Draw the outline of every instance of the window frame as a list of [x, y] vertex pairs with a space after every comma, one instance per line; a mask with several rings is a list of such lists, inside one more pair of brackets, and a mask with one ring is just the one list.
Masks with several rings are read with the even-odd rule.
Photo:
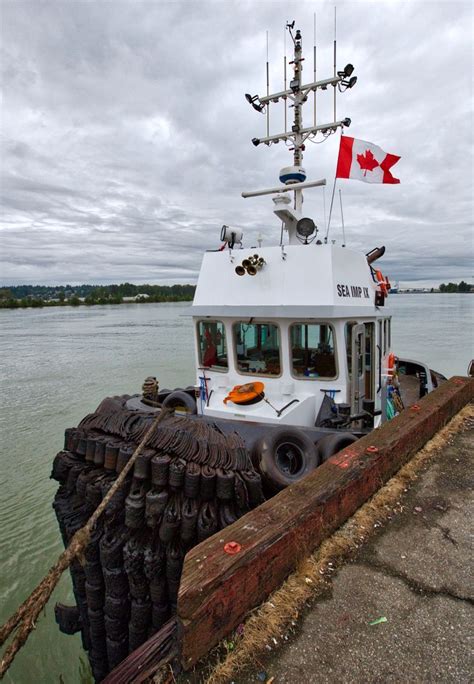
[[[376, 369], [377, 359], [376, 352], [377, 342], [376, 338], [377, 332], [376, 321], [364, 321], [365, 329], [365, 344], [367, 347], [367, 340], [370, 340], [370, 366], [367, 365], [367, 353], [366, 351], [365, 364], [365, 373], [369, 373], [369, 379], [368, 383], [369, 392], [367, 392], [367, 387], [365, 394], [367, 399], [374, 400], [376, 392], [375, 386], [376, 384]], [[374, 326], [371, 329], [370, 326]]]
[[[336, 331], [336, 327], [330, 322], [326, 320], [314, 319], [300, 319], [291, 321], [288, 325], [288, 358], [291, 378], [300, 381], [311, 381], [332, 382], [339, 378], [339, 371], [338, 348]], [[298, 375], [294, 374], [293, 357], [293, 349], [291, 337], [291, 329], [293, 325], [326, 325], [331, 329], [333, 337], [334, 349], [335, 368], [336, 374], [330, 377], [313, 377]]]
[[[206, 368], [209, 372], [228, 373], [230, 369], [229, 356], [229, 347], [227, 339], [227, 328], [225, 322], [220, 319], [208, 317], [210, 318], [201, 318], [196, 321], [196, 337], [198, 353], [198, 362], [200, 368]], [[227, 363], [226, 367], [212, 366], [204, 366], [203, 362], [199, 327], [201, 323], [220, 323], [224, 329], [226, 348], [226, 357]]]
[[[253, 319], [249, 322], [239, 318], [234, 320], [231, 322], [232, 338], [232, 346], [234, 367], [237, 374], [245, 376], [255, 377], [278, 378], [282, 377], [283, 373], [282, 337], [281, 328], [277, 322], [257, 319]], [[271, 374], [260, 372], [246, 372], [240, 369], [237, 351], [237, 346], [234, 326], [239, 324], [254, 325], [272, 325], [278, 330], [279, 346], [278, 350], [280, 370], [279, 374]]]
[[390, 318], [384, 318], [383, 321], [384, 344], [383, 347], [384, 355], [390, 352], [391, 346], [391, 333]]

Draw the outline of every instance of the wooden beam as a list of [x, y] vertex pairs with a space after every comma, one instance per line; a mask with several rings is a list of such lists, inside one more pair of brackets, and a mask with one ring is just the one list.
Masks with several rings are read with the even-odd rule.
[[[240, 623], [249, 611], [267, 598], [295, 568], [300, 560], [307, 556], [327, 537], [345, 521], [465, 405], [474, 398], [474, 379], [455, 377], [394, 419], [331, 458], [303, 480], [289, 487], [227, 528], [192, 549], [185, 558], [178, 600], [178, 616], [182, 630], [182, 666], [188, 670], [217, 643]], [[224, 551], [224, 543], [235, 541], [241, 546], [241, 551], [231, 556]]]
[[176, 658], [179, 646], [178, 627], [176, 618], [171, 618], [162, 628], [143, 644], [130, 654], [102, 680], [102, 684], [143, 684], [150, 681], [158, 668]]

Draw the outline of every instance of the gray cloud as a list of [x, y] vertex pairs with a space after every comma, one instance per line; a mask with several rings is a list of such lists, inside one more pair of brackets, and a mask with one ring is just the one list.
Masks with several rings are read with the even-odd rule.
[[[279, 226], [272, 216], [270, 199], [241, 200], [240, 191], [274, 185], [279, 169], [292, 161], [284, 145], [254, 148], [249, 139], [264, 133], [264, 118], [249, 108], [242, 93], [264, 92], [265, 30], [270, 30], [271, 89], [280, 90], [284, 22], [293, 17], [303, 32], [306, 50], [305, 79], [312, 79], [311, 57], [313, 13], [316, 8], [319, 78], [332, 72], [333, 4], [321, 3], [246, 2], [12, 2], [3, 0], [2, 13], [1, 250], [0, 279], [4, 282], [108, 282], [112, 281], [187, 282], [196, 280], [203, 250], [217, 246], [221, 223], [241, 225], [251, 245], [261, 231], [267, 245], [279, 238]], [[367, 251], [376, 244], [386, 244], [385, 268], [394, 281], [431, 283], [472, 278], [472, 120], [470, 96], [472, 8], [468, 2], [434, 3], [418, 1], [338, 3], [338, 63], [354, 62], [359, 80], [356, 88], [338, 99], [338, 115], [352, 117], [351, 135], [371, 141], [403, 157], [393, 172], [403, 181], [397, 186], [376, 186], [342, 180], [347, 245]], [[308, 145], [304, 163], [310, 178], [328, 178], [325, 200], [327, 214], [338, 149], [337, 135], [321, 145]], [[324, 231], [324, 197], [321, 189], [306, 192], [305, 207]], [[317, 103], [320, 121], [332, 118], [330, 92]], [[341, 239], [341, 218], [335, 208], [330, 238]], [[272, 129], [279, 132], [283, 119], [281, 111], [272, 116]]]

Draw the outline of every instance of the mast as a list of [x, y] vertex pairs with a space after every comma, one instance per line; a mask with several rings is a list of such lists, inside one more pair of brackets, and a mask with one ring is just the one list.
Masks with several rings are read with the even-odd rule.
[[[267, 129], [265, 137], [251, 139], [255, 146], [262, 144], [269, 146], [280, 141], [292, 143], [293, 165], [282, 169], [279, 175], [281, 186], [261, 190], [241, 193], [244, 198], [266, 194], [279, 194], [274, 199], [275, 207], [274, 212], [281, 218], [288, 233], [290, 245], [300, 241], [297, 235], [296, 225], [302, 217], [303, 201], [303, 188], [327, 184], [325, 180], [306, 182], [306, 172], [302, 165], [306, 139], [313, 141], [318, 135], [322, 135], [323, 139], [334, 133], [340, 128], [350, 126], [351, 119], [335, 120], [336, 110], [335, 106], [336, 94], [336, 87], [342, 92], [353, 86], [358, 78], [352, 77], [353, 67], [350, 63], [341, 71], [336, 72], [329, 78], [304, 84], [302, 76], [304, 58], [302, 52], [302, 34], [298, 28], [293, 35], [294, 21], [286, 26], [293, 42], [294, 56], [289, 65], [293, 65], [293, 76], [287, 89], [286, 74], [286, 55], [284, 61], [284, 90], [270, 94], [267, 76], [267, 94], [263, 96], [246, 94], [245, 97], [256, 111], [266, 113]], [[327, 123], [318, 124], [314, 118], [313, 125], [305, 128], [303, 124], [303, 106], [308, 100], [309, 95], [313, 92], [316, 99], [316, 90], [327, 90], [330, 85], [334, 88], [334, 120]], [[285, 103], [285, 132], [271, 135], [269, 129], [269, 112], [270, 104], [277, 103], [281, 100]], [[287, 127], [286, 112], [288, 99], [292, 102], [293, 114], [293, 123], [289, 131]], [[294, 191], [294, 207], [289, 206], [290, 199], [282, 194], [290, 190]], [[314, 54], [314, 80], [316, 67]], [[267, 57], [267, 74], [268, 76], [268, 55]]]
[[[294, 123], [292, 129], [295, 133], [294, 142], [294, 167], [301, 167], [303, 158], [303, 136], [301, 132], [302, 126], [302, 114], [303, 96], [301, 88], [302, 79], [301, 79], [303, 67], [302, 62], [302, 40], [300, 30], [297, 30], [294, 40], [294, 58], [293, 62], [294, 72], [294, 77], [289, 86], [295, 94], [294, 101]], [[295, 191], [295, 209], [298, 214], [301, 214], [303, 202], [303, 190], [300, 188]]]

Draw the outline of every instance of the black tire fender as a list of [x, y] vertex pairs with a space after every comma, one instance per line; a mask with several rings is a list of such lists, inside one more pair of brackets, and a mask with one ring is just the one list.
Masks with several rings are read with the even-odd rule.
[[193, 414], [197, 414], [197, 406], [195, 398], [190, 396], [188, 393], [182, 390], [175, 390], [168, 395], [163, 401], [162, 406], [171, 409], [175, 409], [180, 407], [184, 407], [189, 413]]
[[342, 433], [335, 433], [326, 435], [318, 441], [316, 445], [321, 461], [321, 462], [325, 462], [332, 456], [341, 450], [358, 440], [356, 436], [348, 432], [344, 432]]
[[266, 435], [258, 440], [254, 445], [252, 457], [265, 482], [274, 490], [280, 490], [304, 477], [319, 465], [320, 459], [316, 446], [308, 435], [302, 429], [283, 426], [269, 431]]

